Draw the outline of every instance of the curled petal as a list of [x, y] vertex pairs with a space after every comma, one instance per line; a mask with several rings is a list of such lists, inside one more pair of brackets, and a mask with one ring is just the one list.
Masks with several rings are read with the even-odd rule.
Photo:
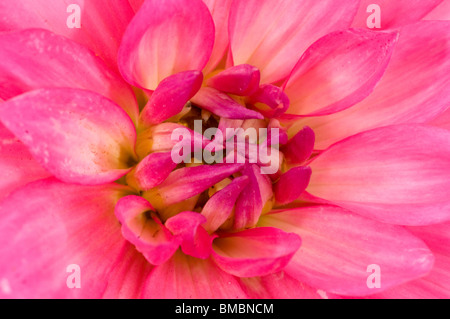
[[118, 202], [115, 208], [115, 214], [122, 226], [122, 233], [125, 238], [135, 246], [138, 251], [142, 253], [149, 262], [154, 265], [162, 264], [171, 258], [179, 246], [177, 241], [155, 215], [150, 213], [155, 210], [148, 201], [138, 196], [131, 195], [123, 198]]
[[249, 277], [262, 276], [274, 273], [283, 269], [289, 262], [292, 257], [299, 248], [301, 244], [301, 240], [299, 236], [291, 233], [286, 233], [276, 228], [266, 227], [262, 227], [245, 230], [237, 233], [224, 235], [214, 240], [213, 249], [213, 259], [221, 269], [237, 277]]
[[256, 107], [259, 108], [259, 103], [266, 104], [269, 108], [269, 110], [262, 111], [266, 117], [279, 117], [288, 110], [290, 103], [288, 96], [283, 90], [276, 86], [272, 85], [262, 85], [249, 99], [252, 104], [256, 104]]
[[212, 196], [205, 205], [202, 210], [201, 214], [206, 217], [207, 221], [204, 225], [204, 227], [207, 231], [212, 232], [216, 231], [231, 215], [233, 211], [235, 203], [242, 190], [247, 186], [248, 182], [248, 176], [242, 176], [237, 178], [236, 178], [227, 186]]
[[311, 156], [314, 149], [315, 139], [315, 135], [313, 130], [309, 127], [305, 127], [297, 133], [293, 138], [289, 140], [287, 144], [282, 147], [282, 151], [287, 160], [291, 163], [296, 164], [300, 164], [306, 161]]
[[202, 226], [206, 221], [206, 217], [196, 212], [182, 212], [172, 217], [166, 221], [165, 225], [180, 242], [181, 250], [186, 254], [197, 258], [204, 259], [208, 258], [211, 253], [212, 245], [212, 241], [216, 236], [210, 236], [206, 230]]
[[206, 82], [207, 85], [216, 89], [223, 92], [237, 95], [242, 96], [246, 96], [250, 95], [256, 91], [259, 87], [260, 73], [258, 69], [250, 65], [246, 64], [235, 66], [227, 69], [223, 71], [211, 78]]
[[197, 71], [186, 71], [171, 76], [163, 80], [152, 94], [147, 104], [141, 113], [140, 118], [141, 122], [146, 126], [158, 124], [179, 113], [190, 99], [196, 94], [202, 84], [203, 76], [201, 72]]
[[120, 47], [118, 57], [119, 68], [123, 76], [130, 84], [150, 90], [155, 90], [159, 83], [169, 76], [183, 71], [194, 70], [201, 71], [206, 64], [211, 54], [214, 42], [214, 23], [206, 5], [201, 0], [171, 0], [165, 1], [163, 6], [158, 0], [146, 0], [127, 28]]
[[311, 175], [311, 168], [299, 166], [291, 169], [282, 175], [279, 180], [275, 183], [274, 187], [275, 197], [277, 202], [282, 205], [287, 204], [297, 199], [301, 194], [307, 187], [309, 183]]
[[136, 132], [133, 123], [123, 110], [109, 100], [93, 92], [74, 89], [44, 89], [23, 94], [2, 104], [0, 108], [0, 121], [23, 142], [40, 164], [55, 176], [66, 182], [85, 184], [100, 184], [114, 181], [126, 174], [130, 169], [134, 156], [134, 146], [136, 138]]
[[216, 115], [230, 119], [264, 119], [263, 115], [258, 112], [248, 109], [244, 106], [240, 104], [226, 94], [219, 91], [213, 88], [203, 87], [192, 99], [191, 101], [203, 109], [207, 110]]

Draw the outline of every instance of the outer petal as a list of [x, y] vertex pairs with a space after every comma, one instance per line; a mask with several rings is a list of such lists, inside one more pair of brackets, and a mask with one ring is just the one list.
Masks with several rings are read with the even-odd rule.
[[214, 24], [208, 9], [201, 0], [166, 0], [162, 6], [159, 0], [146, 0], [129, 25], [123, 38], [119, 52], [118, 61], [120, 70], [125, 79], [133, 85], [152, 90], [156, 88], [159, 82], [170, 75], [184, 71], [193, 70], [201, 71], [210, 57], [214, 42]]
[[249, 277], [262, 276], [277, 272], [283, 269], [288, 263], [301, 244], [301, 240], [297, 235], [284, 232], [276, 228], [266, 227], [260, 227], [246, 230], [236, 233], [223, 235], [214, 240], [212, 256], [217, 265], [226, 272], [239, 277]]
[[[0, 20], [0, 31], [7, 31], [32, 28], [43, 28], [65, 36], [89, 48], [106, 61], [111, 68], [117, 69], [117, 53], [120, 41], [125, 30], [134, 13], [127, 0], [119, 0], [115, 1], [105, 0], [90, 1], [82, 0], [24, 0], [19, 2], [12, 0], [5, 0], [0, 3], [0, 12], [2, 12], [2, 16]], [[81, 28], [70, 28], [67, 22], [73, 20], [74, 9], [69, 5], [79, 5], [81, 16]]]
[[[302, 282], [325, 291], [345, 295], [365, 295], [380, 291], [427, 274], [432, 267], [434, 258], [432, 254], [423, 242], [399, 226], [388, 225], [351, 214], [340, 208], [328, 206], [316, 206], [289, 210], [263, 216], [260, 223], [263, 226], [277, 227], [289, 232], [293, 232], [302, 237], [302, 246], [285, 269], [285, 272]], [[376, 290], [368, 288], [367, 281], [371, 273], [367, 271], [369, 265], [379, 265], [381, 273], [381, 287]]]
[[48, 31], [34, 29], [0, 34], [0, 97], [6, 100], [31, 90], [54, 87], [67, 87], [90, 90], [98, 93], [112, 100], [122, 107], [136, 123], [139, 112], [137, 102], [132, 90], [116, 73], [111, 71], [101, 59], [88, 49], [61, 36], [56, 35]]
[[443, 0], [440, 5], [439, 5], [432, 10], [424, 19], [427, 20], [450, 20], [450, 0]]
[[245, 278], [240, 278], [241, 285], [250, 298], [255, 299], [321, 299], [319, 292], [304, 284], [294, 279], [283, 271], [277, 273], [261, 277]]
[[[0, 243], [0, 256], [3, 261], [0, 265], [0, 280], [7, 289], [0, 289], [0, 296], [14, 298], [100, 298], [108, 282], [110, 271], [114, 266], [125, 242], [120, 233], [120, 227], [113, 213], [115, 202], [129, 190], [116, 184], [111, 184], [93, 187], [64, 184], [53, 179], [49, 179], [29, 184], [13, 193], [0, 204]], [[81, 289], [70, 289], [67, 284], [73, 282], [70, 277], [77, 271], [67, 266], [79, 265]]]
[[450, 58], [450, 36], [448, 30], [450, 26], [450, 22], [436, 21], [427, 21], [402, 28], [397, 45], [385, 74], [371, 95], [363, 101], [348, 109], [338, 113], [318, 118], [310, 118], [298, 121], [295, 128], [300, 129], [308, 125], [316, 132], [316, 148], [322, 149], [346, 137], [363, 131], [382, 126], [405, 123], [422, 123], [432, 120], [447, 109], [450, 102], [448, 91], [450, 84]]
[[229, 46], [228, 28], [229, 14], [230, 8], [233, 0], [202, 0], [208, 7], [212, 16], [215, 26], [215, 41], [213, 50], [209, 61], [205, 69], [205, 73], [211, 72], [217, 65], [221, 60], [225, 54]]
[[446, 299], [450, 298], [450, 276], [449, 272], [450, 266], [450, 222], [436, 225], [420, 227], [411, 227], [407, 229], [423, 240], [433, 252], [435, 259], [435, 264], [430, 274], [425, 277], [397, 287], [395, 287], [380, 294], [370, 296], [374, 298], [417, 299]]
[[449, 109], [441, 115], [432, 121], [428, 123], [430, 125], [448, 129], [449, 131], [450, 129], [450, 107]]
[[147, 278], [145, 288], [142, 295], [143, 298], [160, 299], [215, 299], [227, 299], [246, 298], [246, 297], [235, 277], [228, 274], [219, 269], [211, 260], [202, 260], [191, 257], [178, 252], [171, 260], [164, 264], [155, 268]]
[[231, 48], [235, 65], [247, 63], [261, 69], [262, 83], [271, 83], [285, 78], [292, 69], [304, 51], [315, 41], [326, 34], [333, 31], [349, 27], [358, 6], [358, 1], [337, 2], [330, 0], [319, 1], [311, 0], [290, 0], [281, 2], [276, 0], [235, 0], [231, 8], [229, 26]]
[[0, 108], [0, 119], [6, 127], [14, 133], [27, 147], [40, 164], [55, 176], [64, 181], [83, 184], [100, 184], [116, 180], [128, 172], [129, 162], [134, 157], [135, 129], [132, 122], [125, 112], [112, 102], [101, 96], [88, 91], [71, 89], [45, 89], [27, 93], [12, 99], [2, 104]]
[[444, 129], [415, 125], [403, 125], [382, 128], [358, 134], [334, 145], [317, 157], [310, 165], [313, 171], [307, 192], [315, 196], [323, 198], [360, 214], [386, 222], [407, 225], [423, 225], [450, 220], [450, 190], [449, 186], [450, 176], [450, 132]]
[[420, 20], [443, 1], [441, 0], [398, 0], [394, 1], [388, 0], [379, 0], [375, 2], [371, 0], [361, 0], [358, 12], [353, 23], [353, 27], [362, 28], [367, 28], [367, 21], [373, 12], [373, 9], [369, 10], [369, 6], [375, 3], [380, 7], [381, 29], [386, 29], [400, 27], [403, 25], [414, 23]]
[[110, 272], [110, 277], [102, 296], [103, 299], [136, 299], [140, 297], [143, 290], [144, 284], [142, 278], [146, 278], [153, 267], [143, 256], [140, 252], [138, 252], [130, 242], [124, 246], [120, 256], [117, 258], [117, 262], [114, 268]]
[[312, 116], [325, 115], [341, 111], [352, 106], [367, 97], [372, 91], [384, 73], [389, 61], [398, 37], [398, 33], [386, 33], [354, 29], [336, 32], [325, 36], [313, 44], [302, 57], [289, 78], [285, 91], [290, 99], [290, 106], [286, 113], [297, 115]]
[[52, 175], [47, 171], [36, 161], [33, 158], [25, 145], [18, 140], [15, 136], [0, 123], [0, 170], [2, 173], [2, 177], [0, 180], [0, 200], [7, 196], [12, 191], [16, 188], [23, 186], [33, 181], [49, 177]]

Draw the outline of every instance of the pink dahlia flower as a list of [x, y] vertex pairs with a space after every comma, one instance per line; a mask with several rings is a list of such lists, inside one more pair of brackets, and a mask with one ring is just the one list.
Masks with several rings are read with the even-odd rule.
[[[450, 298], [450, 110], [450, 64], [449, 1], [377, 1], [381, 10], [381, 28], [367, 29], [369, 0], [203, 0], [95, 0], [2, 0], [0, 4], [0, 163], [0, 297], [9, 298], [329, 298], [371, 296], [381, 298]], [[226, 153], [227, 161], [210, 163], [195, 156], [213, 148], [217, 153], [230, 140], [246, 149], [242, 154]], [[226, 129], [270, 130], [263, 143], [253, 138], [238, 142]], [[260, 150], [265, 146], [275, 164], [274, 172], [262, 173], [268, 162], [251, 160], [255, 149]], [[194, 125], [224, 133], [226, 140], [203, 136]], [[70, 24], [70, 7], [81, 12], [79, 28]], [[176, 163], [172, 155], [182, 149], [189, 163]], [[187, 131], [188, 141], [172, 138], [177, 129]]]

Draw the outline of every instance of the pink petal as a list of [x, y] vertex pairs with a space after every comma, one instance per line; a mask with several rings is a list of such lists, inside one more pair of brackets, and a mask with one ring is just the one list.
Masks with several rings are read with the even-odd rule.
[[431, 12], [424, 17], [425, 20], [450, 20], [450, 0], [443, 0], [439, 5], [434, 8]]
[[[2, 18], [0, 22], [0, 31], [7, 31], [34, 28], [39, 28], [46, 29], [71, 39], [90, 49], [107, 62], [112, 69], [117, 69], [117, 54], [120, 42], [123, 34], [134, 13], [127, 0], [119, 0], [115, 1], [105, 0], [90, 1], [78, 0], [24, 0], [19, 2], [12, 0], [5, 0], [0, 3], [0, 12], [2, 12]], [[74, 11], [67, 12], [72, 4], [78, 5], [81, 10], [81, 29], [77, 29], [69, 28], [67, 23]]]
[[320, 1], [308, 0], [291, 0], [280, 2], [276, 0], [240, 0], [234, 1], [231, 8], [229, 26], [231, 48], [235, 65], [247, 63], [261, 69], [262, 83], [272, 83], [284, 79], [292, 69], [304, 51], [315, 41], [321, 37], [333, 31], [349, 27], [356, 11], [359, 2], [351, 0], [341, 4], [331, 0]]
[[449, 272], [450, 266], [450, 247], [448, 244], [450, 241], [449, 231], [450, 223], [445, 223], [430, 226], [414, 227], [407, 228], [412, 233], [423, 240], [432, 251], [435, 258], [435, 263], [430, 273], [424, 277], [375, 295], [371, 296], [372, 298], [397, 299], [446, 299], [450, 298], [450, 276]]
[[2, 177], [0, 180], [0, 200], [4, 198], [12, 191], [17, 188], [25, 185], [33, 181], [46, 178], [52, 175], [47, 171], [36, 161], [33, 158], [25, 145], [18, 140], [15, 136], [0, 123], [0, 170], [2, 173]]
[[115, 208], [115, 214], [122, 226], [122, 233], [125, 239], [132, 243], [138, 251], [142, 253], [149, 262], [154, 265], [159, 265], [164, 263], [171, 258], [179, 246], [178, 242], [155, 215], [150, 213], [155, 211], [151, 204], [142, 197], [132, 195], [123, 198], [118, 202]]
[[195, 258], [206, 259], [210, 256], [212, 248], [212, 242], [215, 236], [210, 236], [206, 230], [201, 225], [206, 222], [206, 217], [196, 212], [182, 212], [170, 218], [166, 221], [165, 225], [181, 243], [181, 250], [186, 254], [195, 257]]
[[134, 172], [134, 181], [139, 189], [146, 191], [159, 185], [164, 181], [175, 168], [178, 165], [172, 161], [171, 153], [151, 153], [138, 164]]
[[414, 23], [421, 20], [425, 16], [439, 4], [443, 1], [441, 0], [424, 0], [411, 2], [407, 0], [399, 0], [395, 1], [385, 0], [379, 0], [375, 2], [371, 0], [362, 0], [357, 14], [353, 23], [353, 27], [362, 28], [367, 28], [367, 20], [372, 14], [374, 10], [367, 12], [369, 5], [376, 3], [380, 7], [381, 25], [381, 29], [386, 29], [398, 27], [408, 24]]
[[255, 104], [258, 109], [259, 103], [262, 103], [270, 108], [270, 110], [261, 111], [265, 116], [270, 118], [274, 117], [278, 117], [282, 115], [289, 108], [290, 102], [289, 98], [284, 91], [277, 86], [273, 85], [262, 85], [249, 99], [250, 103]]
[[299, 248], [301, 244], [301, 240], [297, 235], [284, 232], [276, 228], [266, 227], [245, 230], [237, 233], [224, 235], [214, 240], [213, 249], [213, 259], [220, 268], [226, 272], [239, 277], [251, 277], [268, 275], [282, 270], [288, 263]]
[[248, 109], [244, 106], [240, 104], [226, 94], [219, 91], [213, 88], [208, 87], [204, 87], [190, 100], [201, 108], [209, 111], [214, 114], [218, 116], [223, 117], [230, 119], [264, 119], [264, 116], [258, 112]]
[[287, 144], [282, 147], [282, 151], [287, 160], [291, 163], [296, 164], [301, 164], [310, 158], [314, 149], [315, 139], [315, 135], [313, 130], [309, 127], [305, 127], [297, 133], [293, 138], [289, 140]]
[[106, 287], [101, 298], [104, 299], [136, 299], [140, 297], [144, 287], [144, 281], [141, 279], [147, 277], [153, 267], [143, 256], [140, 252], [137, 251], [131, 243], [125, 245], [116, 265], [110, 272], [111, 274]]
[[63, 89], [46, 89], [30, 92], [12, 99], [2, 104], [0, 108], [0, 119], [6, 127], [26, 145], [36, 160], [51, 173], [63, 181], [71, 183], [90, 184], [101, 184], [117, 180], [129, 171], [129, 162], [133, 160], [136, 132], [133, 123], [123, 110], [109, 100], [95, 93], [89, 91], [61, 88]]
[[208, 9], [201, 0], [166, 0], [162, 6], [159, 0], [147, 0], [142, 6], [128, 26], [122, 41], [118, 56], [119, 69], [126, 80], [133, 85], [151, 90], [155, 90], [159, 83], [169, 76], [183, 71], [194, 70], [201, 71], [206, 64], [211, 54], [214, 42], [214, 24]]
[[244, 278], [239, 279], [244, 290], [251, 299], [320, 299], [321, 297], [317, 291], [306, 285], [294, 279], [283, 271], [269, 275], [260, 277]]
[[282, 175], [279, 180], [275, 183], [274, 188], [275, 196], [277, 203], [282, 205], [290, 203], [297, 199], [301, 194], [305, 190], [309, 183], [311, 175], [311, 168], [305, 167], [299, 166], [301, 167], [295, 167], [291, 169]]
[[323, 149], [344, 138], [369, 129], [389, 125], [407, 123], [423, 123], [434, 119], [447, 109], [450, 102], [450, 96], [447, 89], [450, 81], [450, 60], [448, 56], [450, 37], [448, 30], [450, 23], [441, 21], [427, 21], [402, 28], [397, 45], [385, 74], [371, 95], [363, 101], [350, 108], [338, 113], [322, 117], [310, 118], [300, 121], [296, 124], [299, 129], [309, 125], [316, 133], [316, 149]]
[[450, 132], [444, 129], [415, 125], [401, 125], [377, 129], [356, 135], [334, 145], [317, 157], [310, 165], [313, 171], [307, 191], [311, 194], [368, 217], [390, 223], [409, 225], [423, 225], [450, 220], [450, 191], [449, 187], [450, 173], [448, 168], [450, 164]]
[[201, 214], [206, 217], [207, 221], [203, 226], [209, 233], [216, 231], [231, 215], [233, 211], [235, 203], [242, 190], [247, 186], [248, 182], [248, 176], [242, 176], [237, 178], [236, 178], [227, 186], [212, 196], [207, 202], [202, 209]]
[[248, 185], [241, 193], [236, 201], [235, 212], [234, 229], [238, 230], [255, 226], [261, 213], [265, 203], [263, 203], [257, 176], [259, 168], [257, 165], [246, 165], [243, 171], [243, 176], [247, 176], [249, 181]]
[[129, 1], [131, 7], [133, 8], [134, 12], [137, 12], [140, 8], [141, 7], [145, 0], [128, 0], [128, 3]]
[[188, 101], [197, 93], [201, 86], [203, 78], [202, 72], [197, 71], [186, 71], [171, 76], [163, 80], [158, 86], [145, 107], [141, 113], [141, 122], [146, 126], [158, 124], [181, 112], [181, 111]]
[[242, 96], [246, 96], [250, 95], [256, 91], [259, 87], [260, 73], [258, 69], [250, 65], [246, 64], [235, 66], [227, 69], [223, 71], [211, 78], [207, 80], [206, 84], [211, 87], [223, 92], [237, 95]]
[[[100, 298], [109, 279], [111, 270], [115, 267], [125, 242], [120, 233], [120, 226], [113, 213], [116, 202], [130, 190], [116, 184], [108, 184], [100, 186], [88, 186], [70, 185], [52, 179], [48, 179], [29, 184], [14, 192], [0, 204], [0, 243], [0, 258], [4, 261], [0, 265], [0, 280], [7, 285], [9, 289], [0, 289], [0, 296], [14, 298]], [[70, 289], [67, 284], [75, 270], [67, 270], [70, 265], [79, 265], [81, 289]]]
[[290, 99], [290, 106], [286, 113], [297, 115], [308, 116], [325, 115], [341, 111], [352, 106], [365, 98], [371, 93], [383, 74], [388, 64], [398, 37], [398, 33], [386, 33], [354, 29], [344, 30], [327, 35], [316, 42], [306, 51], [292, 72], [285, 90]]
[[177, 252], [171, 260], [164, 264], [155, 268], [146, 279], [145, 288], [142, 295], [143, 298], [154, 299], [226, 299], [246, 298], [245, 294], [242, 290], [236, 278], [222, 271], [210, 260], [197, 259]]
[[450, 107], [449, 109], [441, 115], [432, 121], [426, 124], [443, 128], [450, 130]]
[[136, 123], [139, 111], [133, 91], [117, 74], [109, 69], [102, 59], [86, 48], [61, 36], [56, 35], [48, 31], [34, 29], [0, 34], [0, 98], [8, 99], [31, 90], [54, 87], [66, 87], [90, 90], [98, 93], [112, 100], [122, 107]]
[[[288, 232], [294, 232], [302, 238], [302, 246], [285, 269], [286, 273], [306, 284], [335, 294], [361, 296], [381, 291], [413, 279], [418, 278], [428, 273], [432, 267], [434, 258], [432, 254], [424, 243], [401, 227], [381, 223], [351, 214], [340, 208], [329, 206], [314, 206], [289, 210], [263, 216], [260, 222], [261, 226], [276, 227]], [[368, 288], [367, 281], [371, 273], [367, 271], [369, 265], [379, 265], [381, 274], [381, 286], [378, 290]]]
[[207, 65], [205, 68], [205, 74], [209, 73], [215, 69], [224, 56], [229, 45], [228, 30], [229, 11], [233, 0], [202, 0], [208, 7], [212, 16], [215, 26], [215, 38], [214, 47], [211, 56]]
[[241, 170], [243, 166], [242, 164], [218, 164], [216, 165], [202, 165], [194, 167], [186, 167], [173, 171], [163, 183], [156, 188], [162, 202], [165, 206], [183, 201], [201, 193], [224, 179]]

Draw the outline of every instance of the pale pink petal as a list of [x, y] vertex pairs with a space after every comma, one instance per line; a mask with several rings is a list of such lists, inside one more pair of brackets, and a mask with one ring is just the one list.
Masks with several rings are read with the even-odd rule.
[[208, 7], [212, 16], [215, 26], [215, 38], [214, 47], [210, 58], [208, 63], [205, 68], [205, 74], [211, 72], [217, 66], [224, 56], [229, 46], [228, 29], [229, 13], [231, 5], [234, 0], [202, 0]]
[[276, 228], [266, 227], [258, 227], [231, 234], [225, 234], [214, 240], [213, 247], [213, 259], [220, 268], [226, 272], [239, 277], [249, 277], [262, 276], [274, 273], [280, 271], [288, 264], [292, 257], [299, 248], [301, 244], [301, 240], [299, 236], [291, 233], [286, 233]]
[[127, 173], [134, 158], [134, 148], [136, 133], [133, 123], [123, 110], [109, 100], [93, 92], [75, 89], [45, 89], [29, 92], [1, 104], [0, 111], [0, 121], [26, 145], [36, 160], [52, 174], [65, 182], [85, 184], [99, 184], [114, 181]]
[[450, 22], [438, 21], [425, 21], [401, 29], [399, 39], [385, 74], [371, 95], [363, 101], [350, 108], [335, 114], [322, 117], [310, 118], [298, 121], [295, 127], [299, 129], [309, 125], [316, 134], [316, 149], [323, 149], [344, 138], [363, 131], [382, 126], [405, 123], [423, 123], [434, 119], [447, 109], [450, 102], [450, 94], [448, 94], [448, 88], [450, 84], [450, 61], [448, 57], [450, 53], [450, 35], [448, 31]]
[[169, 175], [176, 167], [177, 164], [172, 160], [171, 153], [167, 152], [168, 153], [152, 153], [147, 156], [137, 165], [133, 173], [134, 177], [134, 182], [138, 188], [145, 191], [155, 187], [161, 184]]
[[297, 199], [301, 194], [305, 190], [309, 183], [311, 175], [311, 168], [305, 167], [299, 166], [301, 167], [295, 167], [291, 169], [282, 175], [279, 180], [275, 183], [274, 188], [275, 198], [277, 202], [282, 205], [290, 203]]
[[380, 19], [381, 29], [395, 28], [404, 25], [414, 23], [420, 20], [443, 1], [441, 0], [398, 0], [394, 1], [390, 0], [380, 0], [376, 1], [368, 0], [361, 0], [359, 9], [352, 26], [359, 28], [367, 28], [367, 20], [373, 13], [373, 9], [369, 7], [372, 3], [378, 5], [380, 9]]
[[[0, 12], [2, 12], [2, 17], [0, 20], [0, 31], [8, 31], [32, 28], [39, 28], [46, 29], [71, 39], [89, 48], [108, 63], [112, 69], [117, 70], [117, 54], [120, 42], [123, 34], [134, 13], [127, 0], [119, 0], [115, 1], [105, 0], [88, 1], [82, 0], [23, 0], [19, 2], [12, 0], [5, 0], [0, 3]], [[81, 28], [70, 28], [68, 22], [73, 22], [73, 14], [75, 13], [73, 5], [77, 5], [80, 9], [81, 18], [80, 20]]]
[[450, 231], [450, 223], [444, 223], [430, 226], [414, 227], [407, 228], [412, 233], [423, 240], [432, 251], [435, 258], [435, 263], [430, 273], [426, 276], [422, 278], [388, 290], [382, 293], [371, 296], [371, 298], [408, 299], [446, 299], [450, 298], [450, 275], [449, 271], [450, 267]]
[[203, 78], [202, 72], [197, 71], [186, 71], [171, 76], [163, 80], [158, 86], [151, 96], [147, 104], [141, 113], [140, 117], [141, 123], [147, 126], [158, 124], [181, 112], [181, 111], [188, 101], [197, 93], [201, 86]]
[[154, 91], [159, 83], [168, 76], [184, 71], [195, 70], [201, 71], [210, 57], [214, 42], [214, 24], [209, 11], [205, 4], [199, 0], [167, 0], [162, 6], [159, 0], [147, 0], [133, 18], [126, 31], [121, 44], [118, 56], [119, 69], [126, 80], [133, 85]]
[[209, 111], [214, 114], [218, 116], [223, 117], [230, 119], [262, 119], [265, 117], [258, 112], [248, 109], [244, 106], [237, 102], [228, 95], [213, 88], [209, 87], [202, 87], [199, 91], [190, 101], [201, 108]]
[[[30, 183], [14, 192], [0, 204], [1, 219], [0, 228], [0, 257], [2, 261], [9, 261], [0, 263], [0, 281], [9, 289], [0, 289], [0, 296], [7, 298], [95, 298], [101, 297], [111, 275], [110, 271], [115, 267], [125, 242], [120, 232], [120, 226], [114, 215], [114, 207], [119, 198], [129, 192], [128, 188], [113, 183], [100, 186], [83, 186], [67, 184], [51, 179]], [[75, 284], [78, 269], [80, 276], [80, 288], [69, 288], [71, 284]]]
[[[410, 280], [415, 279], [427, 274], [432, 268], [434, 258], [431, 252], [424, 243], [400, 226], [389, 225], [381, 223], [352, 214], [339, 207], [325, 206], [314, 206], [283, 211], [263, 216], [260, 222], [261, 226], [279, 228], [287, 232], [294, 232], [302, 238], [302, 245], [284, 271], [298, 280], [318, 289], [337, 294], [362, 296], [382, 291]], [[381, 284], [380, 288], [369, 288], [367, 283], [372, 271], [368, 271], [372, 265], [380, 266]]]
[[321, 1], [309, 0], [290, 0], [281, 2], [276, 0], [239, 0], [232, 3], [229, 25], [231, 49], [235, 65], [247, 63], [261, 69], [262, 83], [272, 83], [283, 79], [287, 76], [303, 53], [314, 41], [331, 32], [349, 27], [358, 7], [358, 1], [352, 1], [338, 2], [330, 0]]
[[438, 6], [433, 9], [430, 13], [426, 15], [424, 19], [427, 20], [450, 20], [450, 0], [443, 0]]
[[320, 299], [321, 295], [317, 291], [306, 285], [294, 279], [283, 271], [273, 274], [260, 277], [242, 278], [239, 279], [244, 290], [251, 299]]
[[154, 209], [150, 203], [143, 198], [138, 196], [131, 195], [122, 198], [117, 204], [115, 208], [115, 214], [122, 226], [122, 233], [125, 239], [132, 243], [138, 251], [142, 253], [149, 262], [154, 265], [159, 265], [164, 263], [171, 258], [179, 246], [178, 241], [162, 223], [154, 213]]
[[33, 181], [49, 177], [52, 175], [42, 167], [32, 156], [25, 145], [21, 142], [5, 127], [0, 122], [0, 170], [2, 173], [2, 177], [0, 180], [0, 201], [16, 188], [23, 186]]
[[248, 176], [242, 176], [237, 178], [236, 178], [228, 185], [223, 189], [219, 191], [210, 198], [204, 206], [201, 212], [202, 215], [206, 217], [207, 221], [203, 226], [209, 232], [213, 232], [217, 230], [231, 215], [233, 211], [235, 203], [238, 197], [242, 191], [248, 184]]
[[117, 258], [117, 262], [114, 268], [110, 270], [110, 277], [107, 283], [107, 285], [101, 297], [103, 299], [135, 299], [140, 298], [145, 283], [141, 278], [146, 278], [153, 267], [143, 256], [141, 253], [137, 251], [131, 243], [129, 243], [123, 247], [121, 255]]
[[450, 131], [438, 128], [416, 125], [402, 125], [387, 127], [361, 133], [337, 143], [321, 154], [310, 163], [313, 172], [306, 192], [368, 217], [390, 223], [409, 225], [423, 225], [442, 222], [450, 219], [450, 188], [448, 187], [450, 178]]
[[352, 106], [367, 97], [372, 91], [384, 73], [392, 54], [398, 37], [398, 33], [387, 33], [355, 29], [350, 29], [329, 34], [315, 42], [304, 54], [292, 72], [287, 83], [285, 90], [290, 99], [290, 105], [286, 115], [313, 116], [326, 115], [341, 111]]
[[184, 255], [180, 252], [177, 252], [172, 259], [162, 265], [155, 268], [150, 274], [146, 280], [146, 285], [142, 295], [143, 298], [155, 299], [237, 299], [246, 298], [246, 294], [242, 290], [236, 278], [222, 271], [210, 260], [203, 260]]
[[210, 256], [212, 249], [212, 242], [215, 236], [210, 236], [207, 231], [203, 228], [202, 224], [206, 223], [206, 217], [198, 213], [190, 211], [178, 213], [177, 215], [170, 218], [166, 221], [165, 225], [180, 242], [181, 250], [186, 254], [195, 257], [195, 258], [206, 259]]
[[42, 88], [59, 87], [66, 87], [90, 90], [98, 93], [114, 101], [125, 110], [136, 124], [139, 111], [136, 99], [132, 90], [122, 78], [116, 73], [111, 71], [101, 59], [88, 49], [63, 37], [45, 30], [38, 30], [34, 29], [0, 34], [0, 97], [5, 100], [29, 91]]
[[309, 127], [305, 127], [297, 133], [294, 137], [290, 139], [286, 145], [283, 145], [282, 149], [281, 149], [286, 159], [291, 163], [296, 164], [300, 164], [306, 161], [311, 156], [314, 149], [315, 139], [315, 134], [313, 130]]
[[241, 96], [246, 96], [250, 95], [256, 91], [259, 87], [260, 73], [258, 69], [250, 65], [246, 64], [242, 64], [237, 66], [231, 67], [223, 71], [211, 78], [206, 81], [206, 85], [214, 88], [220, 91]]
[[[157, 192], [159, 198], [165, 206], [183, 201], [201, 193], [217, 183], [237, 172], [242, 170], [243, 164], [219, 164], [215, 165], [202, 165], [194, 167], [186, 167], [173, 171], [164, 182], [155, 189]], [[149, 196], [153, 197], [155, 192], [150, 192]]]

